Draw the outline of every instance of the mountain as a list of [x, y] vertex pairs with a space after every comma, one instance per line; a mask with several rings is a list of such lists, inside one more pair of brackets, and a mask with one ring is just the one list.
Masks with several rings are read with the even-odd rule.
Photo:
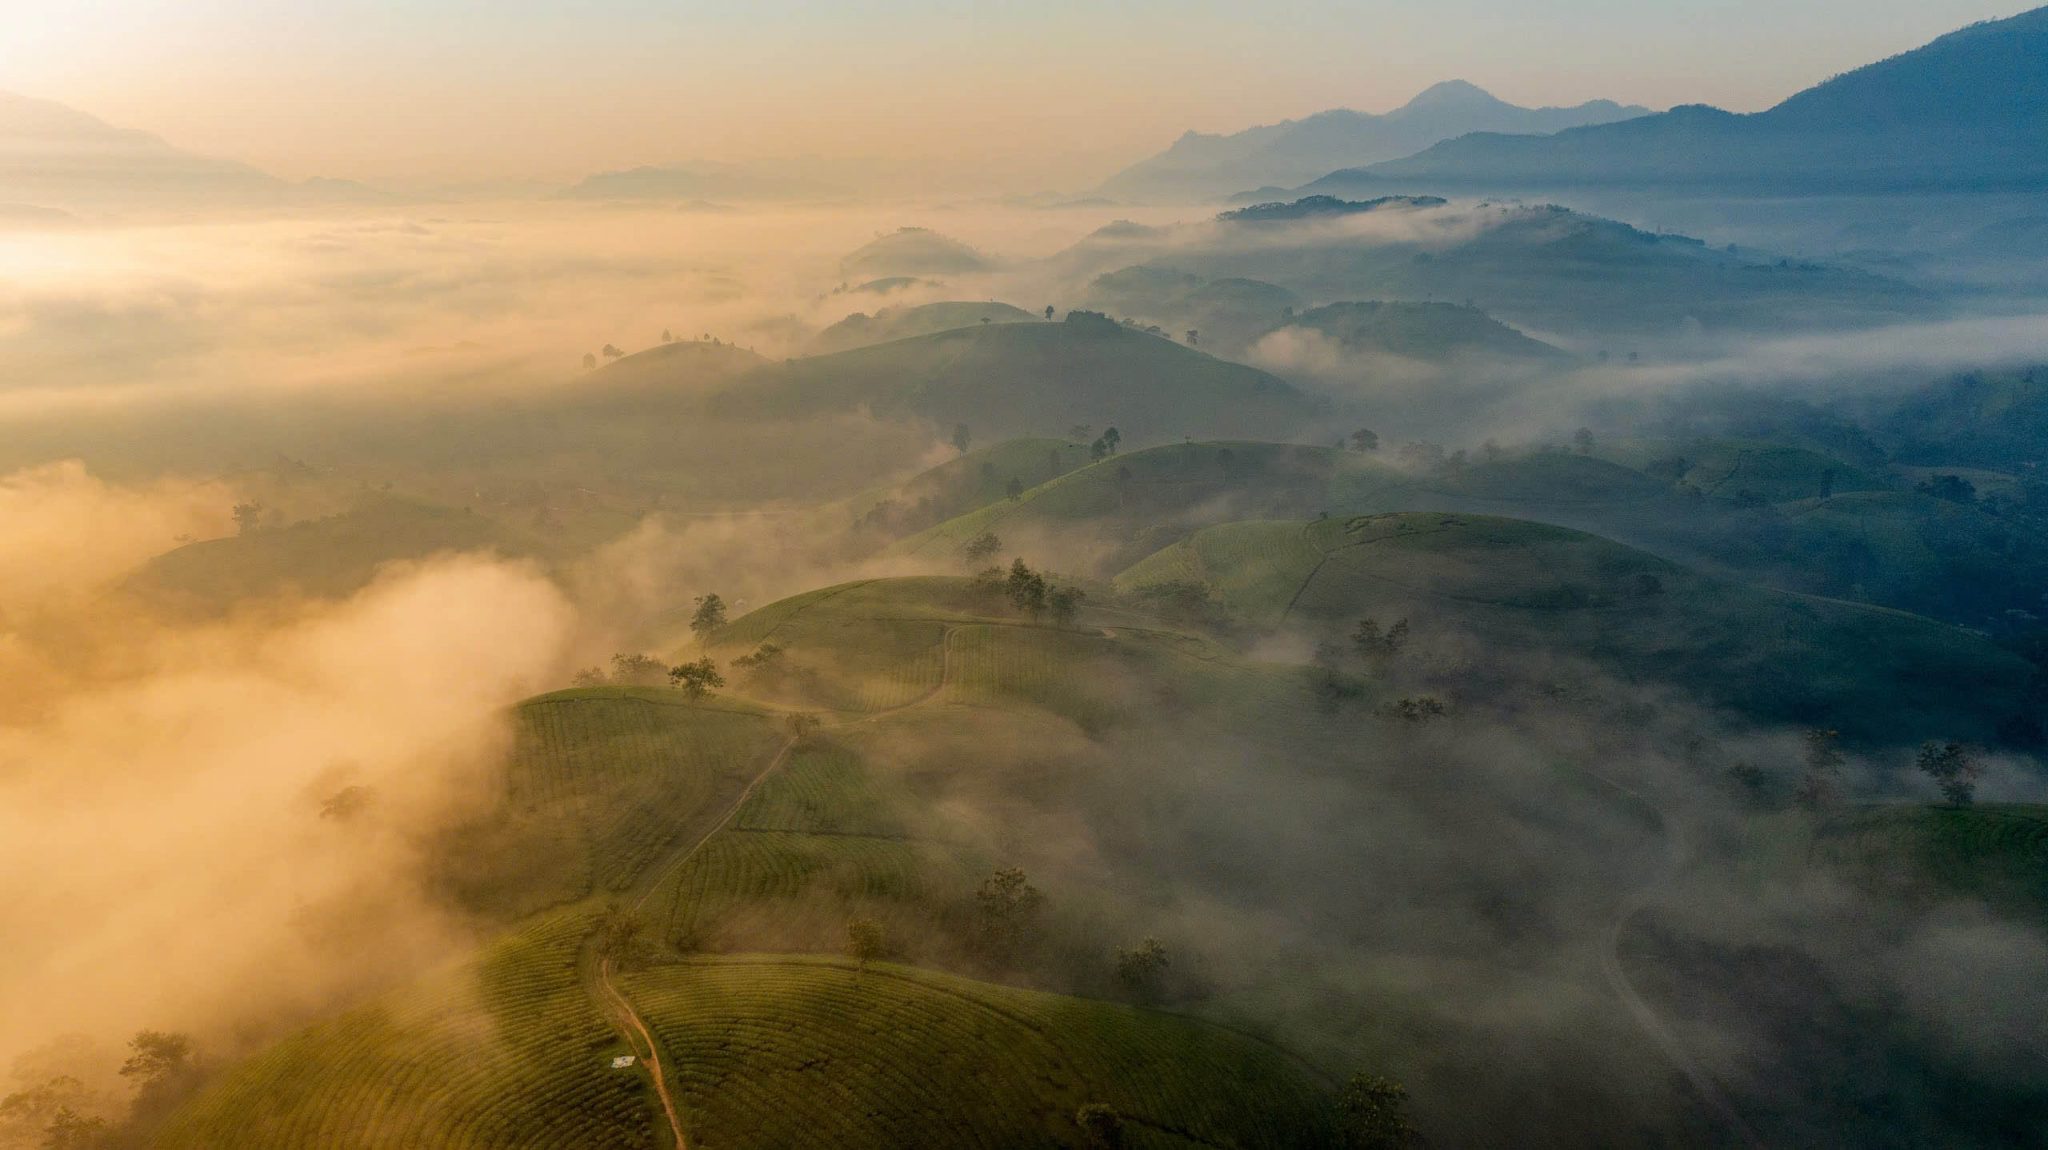
[[185, 152], [148, 133], [115, 127], [97, 118], [54, 102], [0, 91], [0, 202], [54, 209], [119, 207], [158, 204], [187, 206], [210, 201], [273, 198], [290, 193], [294, 186], [246, 165]]
[[1706, 106], [1687, 106], [1626, 122], [1576, 128], [1551, 135], [1472, 134], [1438, 144], [1416, 155], [1340, 173], [1301, 190], [1332, 194], [1411, 187], [1442, 191], [1496, 192], [1603, 186], [1782, 194], [2037, 190], [2048, 180], [2048, 7], [2008, 19], [1973, 25], [1911, 52], [1838, 76], [1759, 114], [1737, 114]]
[[1399, 158], [1444, 140], [1474, 132], [1549, 133], [1580, 126], [1625, 120], [1647, 114], [1648, 109], [1599, 100], [1569, 108], [1524, 108], [1509, 104], [1464, 81], [1451, 81], [1431, 87], [1400, 108], [1382, 115], [1341, 109], [1225, 135], [1188, 132], [1164, 152], [1122, 171], [1102, 185], [1103, 194], [1132, 199], [1209, 198], [1264, 184], [1294, 185], [1335, 169]]

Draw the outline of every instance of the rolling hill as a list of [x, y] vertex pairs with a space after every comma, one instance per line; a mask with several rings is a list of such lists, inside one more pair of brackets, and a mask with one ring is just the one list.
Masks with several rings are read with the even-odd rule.
[[1569, 359], [1563, 351], [1499, 322], [1477, 308], [1449, 303], [1368, 301], [1335, 303], [1303, 312], [1266, 334], [1314, 332], [1345, 352], [1396, 356], [1416, 361], [1441, 364], [1470, 359], [1555, 363]]
[[1336, 633], [1362, 617], [1410, 617], [1418, 628], [1468, 636], [1487, 651], [1480, 661], [1563, 655], [1583, 659], [1626, 682], [1660, 681], [1760, 721], [1834, 727], [1865, 740], [1905, 742], [1941, 736], [1996, 741], [2001, 724], [2029, 711], [2030, 666], [1973, 633], [1898, 612], [1750, 588], [1698, 575], [1645, 553], [1567, 529], [1470, 515], [1413, 513], [1324, 520], [1312, 523], [1256, 522], [1208, 528], [1120, 573], [1117, 584], [1128, 589], [1182, 581], [1207, 586], [1228, 607], [1267, 623], [1297, 622]]
[[887, 277], [926, 277], [970, 274], [992, 270], [995, 265], [988, 257], [964, 243], [923, 227], [903, 227], [894, 232], [880, 235], [842, 259], [841, 272], [851, 279], [871, 279]]
[[1319, 408], [1313, 400], [1273, 376], [1117, 324], [1097, 315], [1071, 312], [1064, 323], [982, 325], [770, 367], [713, 398], [710, 413], [730, 419], [811, 417], [859, 410], [884, 418], [927, 420], [943, 429], [965, 423], [977, 436], [1029, 436], [1084, 423], [1117, 427], [1133, 443], [1230, 431], [1285, 437], [1311, 422]]
[[1402, 107], [1380, 115], [1341, 109], [1225, 135], [1188, 132], [1162, 153], [1119, 172], [1100, 187], [1103, 195], [1137, 199], [1201, 199], [1270, 184], [1291, 185], [1336, 169], [1406, 156], [1443, 140], [1478, 131], [1540, 133], [1646, 115], [1649, 110], [1598, 99], [1573, 108], [1521, 108], [1502, 101], [1463, 80], [1434, 85]]
[[2048, 176], [2043, 124], [2048, 122], [2048, 8], [1974, 25], [1905, 54], [1838, 76], [1760, 113], [1741, 115], [1697, 105], [1613, 124], [1574, 128], [1551, 135], [1474, 134], [1446, 141], [1408, 158], [1378, 163], [1319, 186], [1318, 190], [1415, 187], [1489, 193], [1592, 187], [1684, 188], [1688, 193], [1814, 194], [1987, 191], [2038, 188]]
[[1040, 317], [1015, 306], [999, 302], [948, 301], [912, 306], [882, 308], [871, 316], [865, 313], [854, 313], [824, 329], [807, 344], [807, 355], [829, 354], [906, 338], [992, 323], [1019, 323], [1038, 322]]

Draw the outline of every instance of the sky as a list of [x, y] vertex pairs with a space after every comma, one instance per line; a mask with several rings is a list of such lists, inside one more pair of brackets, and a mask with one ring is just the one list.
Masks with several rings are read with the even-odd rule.
[[152, 131], [183, 147], [249, 162], [281, 175], [435, 182], [574, 178], [592, 171], [701, 158], [736, 161], [795, 158], [883, 165], [907, 180], [969, 171], [1007, 188], [1084, 188], [1192, 129], [1223, 132], [1339, 106], [1382, 112], [1438, 80], [1466, 78], [1517, 104], [1570, 104], [1601, 97], [1658, 107], [1699, 102], [1756, 111], [1828, 76], [1914, 47], [1963, 24], [2024, 11], [2014, 0], [1311, 0], [1257, 4], [1158, 0], [950, 3], [933, 0], [715, 3], [647, 0], [0, 0], [0, 88], [64, 102], [120, 125]]

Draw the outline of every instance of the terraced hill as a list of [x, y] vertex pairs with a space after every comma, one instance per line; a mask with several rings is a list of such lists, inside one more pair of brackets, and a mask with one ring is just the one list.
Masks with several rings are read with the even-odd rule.
[[1573, 531], [1518, 521], [1457, 514], [1408, 513], [1300, 522], [1249, 522], [1208, 529], [1135, 565], [1117, 577], [1125, 589], [1174, 582], [1196, 582], [1248, 617], [1338, 630], [1361, 617], [1411, 617], [1424, 632], [1433, 627], [1484, 644], [1483, 662], [1543, 654], [1579, 657], [1627, 680], [1669, 682], [1713, 703], [1765, 720], [1836, 727], [1866, 738], [1908, 741], [1940, 736], [1993, 740], [2001, 722], [2026, 711], [2027, 665], [1972, 633], [1897, 612], [1760, 590], [1705, 577], [1645, 553]]
[[627, 1051], [589, 997], [577, 970], [578, 955], [592, 924], [586, 915], [568, 914], [549, 918], [490, 947], [477, 961], [428, 976], [416, 985], [310, 1029], [231, 1069], [172, 1118], [154, 1142], [164, 1150], [210, 1150], [226, 1146], [264, 1146], [278, 1150], [405, 1147], [446, 1150], [492, 1147], [656, 1147], [643, 1079], [609, 1069], [610, 1059]]
[[654, 1016], [661, 1042], [676, 1054], [692, 1138], [701, 1146], [886, 1147], [916, 1145], [984, 1147], [1091, 1145], [1074, 1116], [1085, 1104], [1107, 1104], [1121, 1117], [1126, 1146], [1314, 1147], [1337, 1144], [1332, 1115], [1319, 1084], [1279, 1050], [1186, 1018], [969, 981], [899, 966], [877, 965], [860, 972], [842, 959], [739, 958], [660, 967], [626, 979], [626, 990]]

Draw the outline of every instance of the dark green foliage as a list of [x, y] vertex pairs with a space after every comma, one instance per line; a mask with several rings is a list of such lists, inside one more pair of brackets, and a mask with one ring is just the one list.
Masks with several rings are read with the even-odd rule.
[[1013, 955], [1033, 934], [1045, 902], [1043, 893], [1030, 883], [1021, 868], [1007, 867], [998, 869], [982, 882], [975, 892], [978, 913], [979, 941], [989, 955], [999, 959]]
[[1125, 1145], [1124, 1125], [1121, 1117], [1113, 1108], [1101, 1103], [1089, 1103], [1076, 1110], [1075, 1123], [1080, 1128], [1086, 1145], [1094, 1150], [1118, 1150]]
[[1002, 540], [992, 532], [985, 531], [970, 539], [962, 548], [962, 557], [971, 565], [979, 565], [987, 562], [999, 554], [1002, 548]]
[[727, 618], [727, 608], [721, 597], [714, 592], [695, 598], [696, 609], [691, 619], [690, 628], [701, 640], [725, 625]]
[[1409, 634], [1409, 621], [1405, 618], [1399, 619], [1383, 631], [1376, 619], [1366, 618], [1359, 622], [1351, 637], [1354, 651], [1371, 665], [1378, 666], [1397, 655], [1406, 647]]
[[1034, 618], [1044, 613], [1048, 606], [1049, 587], [1042, 574], [1029, 568], [1020, 557], [1013, 561], [1004, 583], [1005, 594], [1011, 606], [1016, 610]]
[[863, 970], [870, 961], [880, 958], [886, 953], [886, 934], [881, 924], [871, 918], [857, 917], [847, 921], [845, 951]]
[[1115, 977], [1118, 984], [1128, 993], [1142, 1000], [1154, 1000], [1160, 993], [1170, 960], [1164, 945], [1157, 938], [1147, 937], [1133, 948], [1118, 948], [1115, 965]]
[[1085, 596], [1085, 592], [1078, 588], [1063, 586], [1052, 589], [1046, 596], [1046, 608], [1053, 623], [1062, 626], [1071, 625], [1077, 614], [1081, 603]]
[[1415, 1144], [1416, 1134], [1408, 1116], [1408, 1090], [1400, 1084], [1385, 1078], [1360, 1072], [1347, 1082], [1339, 1101], [1341, 1130], [1347, 1150], [1401, 1150]]
[[692, 699], [700, 699], [706, 696], [711, 690], [724, 687], [727, 682], [712, 659], [705, 657], [692, 662], [688, 662], [671, 668], [669, 674], [672, 683], [682, 689], [686, 696]]
[[1969, 806], [1973, 801], [1980, 770], [1973, 752], [1967, 745], [1951, 741], [1943, 743], [1929, 741], [1921, 747], [1916, 758], [1916, 768], [1936, 782], [1946, 799], [1954, 806]]
[[626, 686], [658, 686], [664, 681], [667, 671], [666, 665], [660, 660], [644, 654], [628, 654], [622, 653], [613, 655], [609, 681], [611, 685]]

